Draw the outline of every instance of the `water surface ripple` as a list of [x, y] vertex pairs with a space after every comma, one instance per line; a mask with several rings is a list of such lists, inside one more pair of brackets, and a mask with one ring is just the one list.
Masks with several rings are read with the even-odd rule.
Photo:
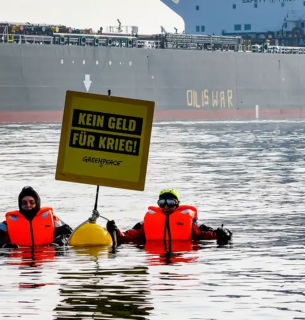
[[[69, 248], [55, 252], [52, 248], [6, 250], [0, 249], [1, 260], [0, 309], [1, 319], [232, 319], [263, 319], [270, 320], [305, 319], [304, 197], [305, 145], [305, 122], [220, 122], [216, 123], [194, 122], [155, 122], [153, 129], [145, 192], [100, 187], [99, 210], [104, 216], [115, 220], [120, 229], [126, 230], [142, 219], [148, 206], [156, 204], [158, 191], [165, 187], [175, 187], [180, 193], [183, 202], [197, 206], [200, 220], [211, 227], [218, 227], [223, 223], [234, 232], [234, 240], [231, 246], [220, 248], [211, 240], [189, 246], [176, 248], [174, 252], [167, 254], [161, 248], [128, 244], [120, 246], [114, 254], [110, 248]], [[56, 181], [55, 174], [61, 126], [56, 124], [34, 125], [15, 125], [0, 125], [0, 198], [1, 216], [3, 220], [6, 212], [17, 208], [17, 197], [23, 185], [30, 185], [39, 191], [44, 206], [53, 206], [54, 212], [74, 228], [89, 217], [95, 201], [95, 186]], [[99, 223], [104, 226], [105, 222], [100, 218]]]

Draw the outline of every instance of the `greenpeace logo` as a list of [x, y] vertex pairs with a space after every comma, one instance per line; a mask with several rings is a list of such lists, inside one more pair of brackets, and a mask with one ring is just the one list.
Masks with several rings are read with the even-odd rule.
[[99, 164], [100, 167], [111, 165], [109, 166], [120, 166], [120, 165], [123, 161], [104, 159], [105, 158], [89, 157], [86, 156], [82, 158], [82, 161], [88, 163], [95, 163]]

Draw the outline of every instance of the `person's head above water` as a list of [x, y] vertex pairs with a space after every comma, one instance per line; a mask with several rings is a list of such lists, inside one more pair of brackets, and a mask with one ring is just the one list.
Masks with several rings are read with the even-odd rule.
[[31, 187], [29, 186], [25, 186], [19, 195], [18, 200], [19, 210], [22, 214], [31, 211], [31, 213], [35, 214], [40, 210], [41, 200], [40, 202], [40, 197], [36, 191]]
[[165, 189], [160, 192], [159, 197], [158, 204], [164, 214], [170, 214], [174, 212], [176, 210], [180, 203], [180, 197], [178, 193], [175, 189]]

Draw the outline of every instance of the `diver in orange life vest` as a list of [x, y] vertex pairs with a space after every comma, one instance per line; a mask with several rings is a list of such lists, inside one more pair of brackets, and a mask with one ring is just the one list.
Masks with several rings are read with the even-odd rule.
[[120, 231], [113, 220], [107, 222], [107, 229], [111, 235], [116, 231], [117, 237], [117, 244], [132, 242], [144, 243], [149, 240], [211, 240], [216, 239], [218, 244], [227, 244], [232, 237], [232, 232], [229, 230], [222, 227], [215, 230], [199, 222], [197, 215], [197, 210], [195, 207], [187, 205], [180, 205], [180, 198], [178, 192], [174, 189], [170, 189], [168, 190], [162, 190], [159, 195], [158, 206], [160, 207], [149, 207], [143, 221], [138, 223], [131, 229], [125, 232]]
[[41, 207], [41, 202], [40, 197], [36, 191], [31, 187], [28, 186], [23, 188], [18, 198], [19, 211], [14, 211], [6, 213], [6, 220], [0, 224], [0, 248], [17, 248], [20, 246], [30, 246], [45, 245], [62, 246], [68, 244], [68, 239], [73, 230], [70, 226], [66, 224], [55, 215], [54, 215], [52, 207]]

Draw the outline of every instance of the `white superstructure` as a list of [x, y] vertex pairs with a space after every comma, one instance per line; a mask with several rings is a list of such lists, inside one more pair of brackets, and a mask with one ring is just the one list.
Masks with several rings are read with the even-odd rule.
[[185, 23], [185, 32], [189, 34], [213, 34], [217, 35], [232, 34], [245, 34], [271, 32], [281, 32], [292, 31], [295, 27], [301, 35], [304, 31], [305, 27], [305, 0], [160, 0], [164, 3], [180, 16], [182, 17]]

